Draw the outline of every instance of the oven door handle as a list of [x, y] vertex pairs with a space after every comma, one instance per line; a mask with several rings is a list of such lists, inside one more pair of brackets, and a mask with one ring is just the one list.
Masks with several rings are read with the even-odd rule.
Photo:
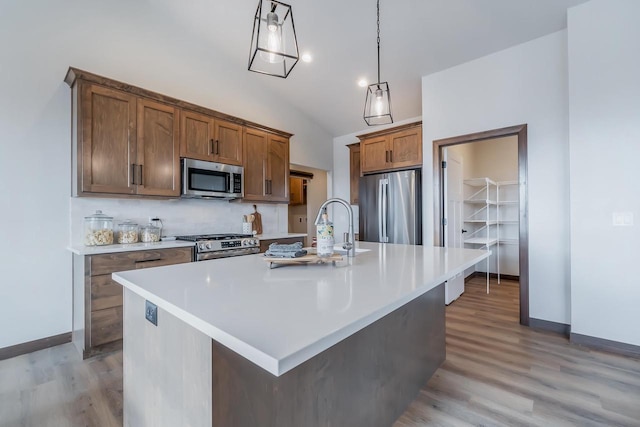
[[196, 257], [196, 261], [201, 261], [217, 259], [230, 257], [235, 256], [249, 255], [259, 253], [259, 247], [255, 247], [253, 248], [247, 248], [227, 250], [218, 251], [210, 252], [198, 253]]

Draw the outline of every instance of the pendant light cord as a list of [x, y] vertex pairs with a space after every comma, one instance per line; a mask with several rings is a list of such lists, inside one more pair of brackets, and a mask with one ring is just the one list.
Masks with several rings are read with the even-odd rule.
[[380, 77], [380, 5], [379, 7], [380, 2], [381, 1], [377, 0], [377, 43], [378, 69], [377, 67], [378, 75], [378, 82], [379, 84], [381, 80]]

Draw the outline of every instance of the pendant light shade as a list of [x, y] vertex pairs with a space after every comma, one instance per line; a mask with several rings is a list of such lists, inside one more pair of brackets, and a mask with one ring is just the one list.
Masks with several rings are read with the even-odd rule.
[[251, 71], [274, 76], [286, 78], [298, 61], [299, 53], [291, 6], [278, 1], [264, 0], [259, 0], [254, 21], [248, 69]]
[[380, 82], [368, 86], [364, 114], [364, 119], [369, 126], [393, 123], [393, 120], [391, 112], [391, 100], [389, 87], [387, 82]]
[[372, 84], [368, 86], [363, 116], [365, 121], [369, 126], [393, 123], [391, 108], [391, 99], [389, 86], [387, 82], [381, 82], [380, 73], [380, 3], [379, 0], [377, 2], [377, 63], [378, 79], [377, 83]]

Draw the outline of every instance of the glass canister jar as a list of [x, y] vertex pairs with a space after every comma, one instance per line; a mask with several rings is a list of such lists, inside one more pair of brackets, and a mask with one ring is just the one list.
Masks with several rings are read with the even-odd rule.
[[118, 224], [117, 231], [117, 242], [121, 244], [137, 243], [139, 238], [139, 225], [131, 220], [126, 220]]
[[108, 245], [113, 244], [113, 217], [103, 214], [101, 210], [97, 210], [95, 214], [85, 217], [84, 226], [84, 244], [87, 246]]
[[140, 240], [145, 243], [154, 242], [160, 242], [160, 235], [161, 231], [160, 227], [154, 226], [151, 222], [147, 225], [142, 227], [140, 233]]

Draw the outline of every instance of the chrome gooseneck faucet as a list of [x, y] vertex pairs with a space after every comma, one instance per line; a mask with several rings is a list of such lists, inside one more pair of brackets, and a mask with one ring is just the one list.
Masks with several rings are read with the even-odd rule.
[[343, 247], [347, 252], [348, 257], [355, 257], [355, 237], [353, 219], [353, 211], [351, 205], [346, 201], [342, 199], [338, 198], [332, 198], [325, 201], [320, 207], [315, 221], [315, 225], [318, 225], [320, 223], [324, 209], [329, 205], [333, 203], [338, 203], [344, 206], [347, 210], [349, 214], [349, 218], [348, 241], [343, 243]]

